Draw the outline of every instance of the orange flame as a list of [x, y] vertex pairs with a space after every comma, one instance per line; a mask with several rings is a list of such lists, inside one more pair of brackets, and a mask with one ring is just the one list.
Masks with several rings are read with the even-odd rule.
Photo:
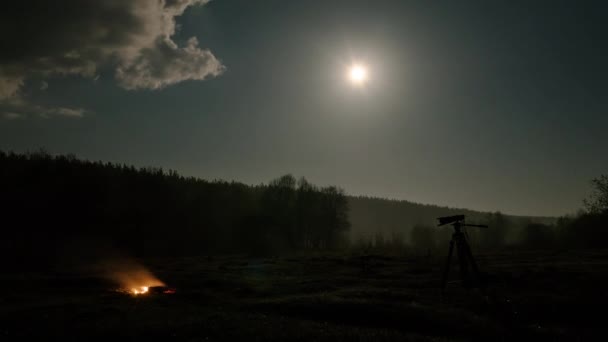
[[121, 287], [117, 291], [129, 293], [133, 295], [140, 295], [148, 293], [150, 287], [157, 286], [165, 286], [165, 283], [152, 274], [147, 268], [134, 259], [125, 257], [121, 258], [116, 258], [112, 260], [108, 260], [99, 266], [101, 266], [106, 277]]
[[148, 293], [149, 287], [147, 286], [142, 286], [138, 288], [132, 288], [131, 290], [134, 295], [137, 295], [144, 294]]

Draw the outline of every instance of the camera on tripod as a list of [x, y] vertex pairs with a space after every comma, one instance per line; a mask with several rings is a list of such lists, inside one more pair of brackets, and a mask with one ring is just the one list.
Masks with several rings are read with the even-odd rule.
[[[462, 227], [474, 227], [487, 228], [487, 225], [469, 224], [465, 224], [465, 215], [456, 215], [452, 216], [441, 217], [437, 218], [439, 222], [438, 227], [450, 224], [453, 226], [454, 230], [450, 243], [448, 255], [442, 281], [442, 289], [445, 289], [454, 248], [456, 247], [459, 264], [459, 268], [462, 282], [465, 287], [479, 287], [483, 292], [485, 285], [481, 277], [475, 259], [474, 259], [469, 245], [467, 241], [467, 236], [462, 231]], [[473, 271], [469, 274], [469, 268]]]

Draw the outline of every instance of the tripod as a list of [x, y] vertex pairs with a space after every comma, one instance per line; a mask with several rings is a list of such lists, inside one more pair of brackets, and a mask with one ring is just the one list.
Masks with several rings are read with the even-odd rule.
[[454, 230], [450, 244], [446, 263], [442, 279], [442, 290], [446, 289], [448, 276], [454, 250], [455, 247], [459, 263], [459, 269], [462, 283], [465, 288], [477, 287], [483, 290], [483, 286], [477, 265], [472, 253], [465, 234], [463, 232], [461, 228], [467, 226], [488, 228], [484, 225], [464, 224], [464, 215], [459, 215], [455, 216], [438, 218], [440, 222], [439, 226], [450, 224], [453, 226]]

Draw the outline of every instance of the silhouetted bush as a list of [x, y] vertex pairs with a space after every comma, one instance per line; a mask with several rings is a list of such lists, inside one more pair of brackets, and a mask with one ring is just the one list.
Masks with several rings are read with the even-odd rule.
[[602, 214], [608, 212], [608, 175], [602, 175], [597, 178], [591, 179], [591, 184], [593, 188], [591, 195], [586, 199], [584, 200], [584, 204], [588, 212], [592, 214]]

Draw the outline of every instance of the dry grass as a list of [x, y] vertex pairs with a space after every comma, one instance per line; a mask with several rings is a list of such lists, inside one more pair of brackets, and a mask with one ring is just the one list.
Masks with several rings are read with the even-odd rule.
[[442, 260], [372, 256], [331, 255], [310, 257], [251, 259], [238, 257], [171, 259], [145, 261], [159, 277], [178, 289], [176, 295], [133, 297], [111, 291], [112, 285], [99, 280], [95, 274], [77, 275], [65, 273], [2, 275], [0, 301], [0, 340], [50, 339], [55, 340], [131, 340], [160, 339], [194, 341], [202, 340], [295, 341], [371, 341], [538, 340], [555, 340], [596, 339], [604, 332], [602, 316], [596, 313], [608, 303], [604, 287], [608, 278], [608, 254], [604, 251], [556, 253], [552, 252], [518, 253], [479, 256], [480, 266], [488, 274], [489, 286], [486, 295], [462, 289], [453, 283], [443, 297], [438, 287]]

